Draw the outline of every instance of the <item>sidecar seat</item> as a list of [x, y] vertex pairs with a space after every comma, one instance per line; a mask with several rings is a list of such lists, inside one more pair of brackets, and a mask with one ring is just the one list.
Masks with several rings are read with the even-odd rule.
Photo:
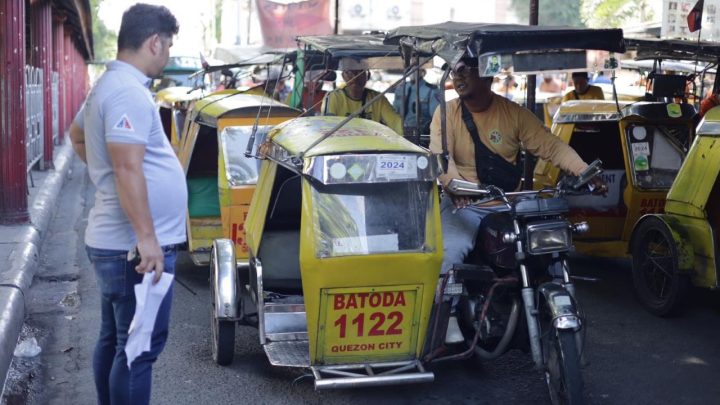
[[275, 180], [280, 185], [272, 192], [276, 197], [271, 199], [271, 204], [268, 210], [268, 216], [257, 256], [261, 261], [263, 269], [263, 284], [265, 289], [282, 293], [297, 293], [302, 291], [299, 255], [300, 233], [301, 176], [295, 175], [282, 180], [279, 178]]

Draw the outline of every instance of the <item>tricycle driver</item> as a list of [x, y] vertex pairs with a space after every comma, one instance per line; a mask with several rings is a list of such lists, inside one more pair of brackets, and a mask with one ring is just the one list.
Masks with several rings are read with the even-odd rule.
[[[493, 76], [482, 76], [478, 69], [478, 59], [466, 58], [457, 63], [451, 70], [452, 83], [460, 98], [447, 102], [446, 107], [447, 144], [449, 159], [447, 170], [439, 179], [444, 189], [441, 205], [441, 218], [443, 231], [444, 251], [441, 274], [447, 274], [455, 263], [461, 263], [472, 249], [482, 219], [490, 213], [507, 210], [506, 206], [497, 201], [474, 206], [468, 197], [455, 196], [446, 189], [451, 179], [457, 179], [496, 186], [506, 191], [514, 191], [520, 186], [521, 172], [517, 159], [521, 148], [533, 155], [549, 161], [572, 175], [578, 175], [588, 166], [573, 149], [551, 133], [531, 111], [491, 91]], [[441, 110], [437, 108], [432, 119], [430, 149], [435, 153], [442, 153], [441, 126]], [[446, 335], [446, 343], [458, 343], [464, 341], [453, 309], [451, 314]], [[597, 177], [590, 182], [598, 189], [604, 190], [607, 186]]]

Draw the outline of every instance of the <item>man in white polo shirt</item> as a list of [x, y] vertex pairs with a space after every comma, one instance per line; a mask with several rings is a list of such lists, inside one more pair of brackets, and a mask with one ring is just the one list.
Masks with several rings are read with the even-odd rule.
[[135, 309], [134, 285], [140, 283], [144, 273], [155, 272], [155, 282], [165, 272], [174, 272], [176, 252], [175, 246], [186, 241], [185, 216], [187, 193], [184, 173], [163, 131], [159, 115], [148, 88], [150, 78], [160, 74], [168, 60], [170, 47], [179, 28], [177, 21], [166, 7], [136, 3], [124, 13], [118, 37], [118, 59], [109, 63], [106, 71], [93, 88], [71, 128], [73, 147], [88, 165], [89, 176], [96, 188], [94, 207], [90, 211], [85, 240], [89, 257], [95, 270], [101, 293], [101, 327], [93, 364], [99, 404], [148, 404], [150, 399], [152, 365], [164, 347], [167, 338], [172, 292], [172, 287], [161, 304], [153, 331], [150, 350], [143, 353], [128, 367], [124, 348]]

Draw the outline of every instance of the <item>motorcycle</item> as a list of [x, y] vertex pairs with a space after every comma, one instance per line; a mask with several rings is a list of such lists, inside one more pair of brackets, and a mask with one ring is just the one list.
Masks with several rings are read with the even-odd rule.
[[[585, 318], [578, 303], [575, 288], [571, 279], [567, 256], [573, 248], [572, 235], [588, 232], [588, 223], [572, 224], [566, 219], [569, 209], [565, 195], [580, 193], [590, 180], [602, 172], [600, 160], [596, 160], [579, 177], [567, 177], [554, 188], [535, 191], [506, 192], [494, 186], [482, 186], [462, 180], [451, 180], [447, 190], [455, 195], [479, 198], [477, 205], [499, 200], [507, 206], [507, 211], [488, 214], [481, 223], [475, 249], [463, 263], [455, 264], [442, 281], [440, 290], [445, 302], [454, 299], [458, 301], [458, 319], [466, 341], [466, 351], [439, 358], [443, 347], [432, 342], [426, 361], [439, 361], [474, 356], [482, 360], [494, 360], [513, 347], [530, 348], [536, 367], [543, 370], [553, 403], [583, 403], [583, 382], [581, 367]], [[443, 305], [436, 307], [434, 329], [439, 331]], [[447, 303], [444, 307], [447, 315], [449, 308]]]

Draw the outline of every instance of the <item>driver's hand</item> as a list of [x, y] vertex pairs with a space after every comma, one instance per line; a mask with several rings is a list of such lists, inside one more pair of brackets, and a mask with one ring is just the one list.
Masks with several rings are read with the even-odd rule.
[[607, 198], [608, 191], [608, 187], [607, 183], [603, 180], [601, 176], [595, 176], [587, 183], [592, 193], [596, 195], [601, 195]]
[[448, 193], [456, 209], [461, 209], [467, 207], [471, 202], [471, 198], [467, 196], [459, 196], [449, 193]]

